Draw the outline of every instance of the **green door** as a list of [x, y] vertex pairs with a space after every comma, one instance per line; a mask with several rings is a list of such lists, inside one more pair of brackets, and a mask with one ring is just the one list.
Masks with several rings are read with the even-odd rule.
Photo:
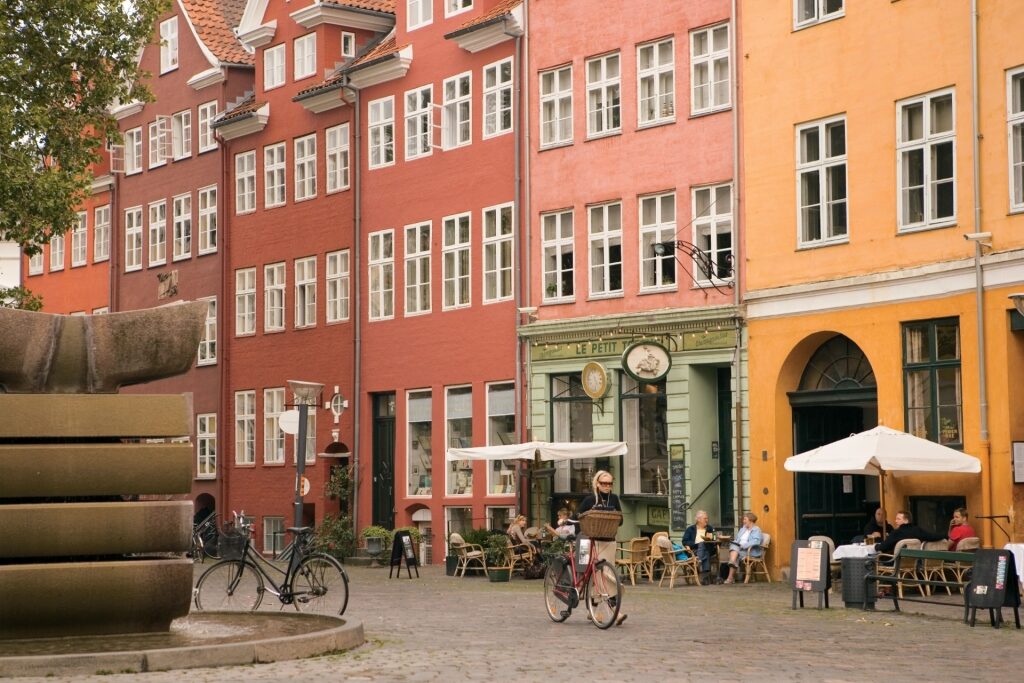
[[732, 428], [733, 404], [731, 386], [731, 368], [725, 367], [717, 369], [718, 426], [718, 462], [721, 475], [719, 481], [721, 525], [724, 528], [732, 528], [736, 526], [734, 507], [734, 460], [732, 448], [733, 432]]
[[374, 416], [373, 421], [373, 475], [372, 500], [373, 524], [392, 529], [394, 525], [394, 461], [395, 439], [395, 393], [373, 395]]

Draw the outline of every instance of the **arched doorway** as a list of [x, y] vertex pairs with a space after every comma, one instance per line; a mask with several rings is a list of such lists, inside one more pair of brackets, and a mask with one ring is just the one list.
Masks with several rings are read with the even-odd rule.
[[[837, 440], [877, 425], [877, 388], [871, 364], [861, 349], [851, 340], [843, 335], [835, 335], [823, 343], [810, 358], [802, 374], [798, 389], [788, 393], [793, 417], [794, 453], [800, 453]], [[863, 476], [798, 473], [795, 482], [796, 537], [805, 539], [812, 535], [826, 535], [843, 544], [860, 533], [878, 497], [877, 487]]]

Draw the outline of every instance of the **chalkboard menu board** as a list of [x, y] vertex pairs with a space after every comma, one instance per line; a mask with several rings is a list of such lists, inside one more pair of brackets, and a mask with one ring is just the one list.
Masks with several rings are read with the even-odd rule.
[[821, 608], [823, 596], [827, 607], [827, 592], [830, 588], [829, 547], [821, 541], [798, 540], [793, 542], [791, 550], [790, 576], [793, 593], [793, 609], [796, 609], [798, 598], [801, 608], [803, 604], [803, 592], [818, 592], [818, 607]]
[[976, 552], [967, 595], [967, 607], [988, 609], [1006, 607], [1020, 607], [1020, 597], [1014, 555], [1009, 550], [981, 549]]
[[411, 568], [416, 568], [416, 576], [419, 577], [418, 568], [418, 560], [416, 556], [410, 532], [402, 530], [398, 530], [394, 534], [390, 564], [389, 579], [397, 566], [397, 573], [396, 577], [400, 577], [401, 565], [404, 559], [407, 568], [407, 572], [410, 578], [412, 578]]
[[674, 445], [671, 449], [671, 454], [669, 466], [669, 484], [671, 525], [672, 530], [684, 530], [687, 526], [687, 505], [685, 483], [685, 463], [683, 447]]

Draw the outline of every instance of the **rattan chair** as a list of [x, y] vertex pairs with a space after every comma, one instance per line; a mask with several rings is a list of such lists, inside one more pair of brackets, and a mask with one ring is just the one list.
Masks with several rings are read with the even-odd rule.
[[534, 564], [537, 549], [531, 543], [517, 543], [510, 537], [508, 537], [508, 549], [505, 566], [510, 567], [510, 574], [518, 568], [524, 569]]
[[[947, 565], [943, 560], [927, 559], [922, 559], [919, 568], [920, 579], [927, 580], [946, 581], [945, 571]], [[946, 551], [948, 548], [948, 541], [943, 540], [939, 541], [923, 542], [921, 549], [933, 551]], [[932, 594], [932, 588], [927, 585], [923, 585], [923, 592], [927, 595]], [[946, 585], [947, 594], [951, 595], [951, 589]]]
[[664, 570], [664, 564], [662, 560], [661, 548], [659, 542], [659, 538], [668, 538], [668, 532], [660, 531], [654, 533], [651, 539], [651, 545], [648, 560], [648, 570], [649, 580], [652, 582], [659, 564], [663, 572]]
[[661, 586], [667, 577], [669, 581], [669, 589], [673, 588], [676, 577], [680, 572], [684, 582], [690, 578], [696, 585], [700, 585], [700, 562], [692, 553], [687, 553], [688, 557], [684, 560], [677, 559], [677, 555], [681, 550], [673, 548], [671, 541], [667, 536], [657, 538], [657, 544], [661, 554], [661, 560], [664, 565], [664, 570], [658, 585]]
[[[897, 580], [897, 594], [902, 599], [904, 584], [898, 579], [909, 578], [917, 578], [918, 574], [916, 559], [906, 559], [901, 557], [898, 566], [895, 563], [895, 559], [903, 548], [912, 549], [921, 549], [921, 541], [917, 539], [903, 539], [895, 545], [893, 554], [879, 553], [876, 557], [876, 574], [895, 576]], [[925, 589], [919, 584], [910, 584], [923, 595]]]
[[751, 549], [758, 547], [762, 548], [760, 556], [755, 557], [750, 554], [742, 558], [742, 562], [744, 573], [744, 583], [749, 583], [754, 576], [763, 575], [768, 583], [772, 582], [771, 576], [766, 564], [766, 560], [771, 540], [770, 534], [764, 533], [762, 536], [762, 543], [758, 546], [751, 546]]
[[[970, 563], [954, 562], [945, 562], [943, 568], [953, 576], [957, 582], [961, 584], [960, 591], [962, 594], [967, 581], [967, 575], [972, 566]], [[965, 537], [956, 545], [956, 552], [974, 552], [980, 548], [980, 537]]]
[[616, 568], [623, 570], [630, 580], [631, 585], [635, 586], [637, 573], [648, 572], [648, 578], [651, 578], [648, 568], [648, 563], [651, 547], [651, 539], [646, 537], [637, 537], [630, 540], [625, 548], [617, 548], [617, 553], [623, 556], [616, 558], [615, 562]]
[[487, 575], [487, 568], [484, 554], [482, 546], [475, 544], [467, 544], [459, 533], [452, 533], [449, 538], [449, 545], [455, 552], [458, 562], [455, 573], [455, 575], [464, 577], [466, 571], [471, 564], [478, 563], [480, 567]]

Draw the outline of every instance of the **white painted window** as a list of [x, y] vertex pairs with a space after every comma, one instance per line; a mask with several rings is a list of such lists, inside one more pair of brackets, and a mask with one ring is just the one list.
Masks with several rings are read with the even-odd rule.
[[312, 76], [316, 73], [316, 33], [311, 33], [295, 39], [293, 46], [294, 48], [294, 79], [298, 80]]
[[[315, 408], [308, 411], [306, 427], [306, 436], [304, 444], [304, 463], [307, 465], [314, 464], [316, 456], [316, 412]], [[293, 464], [296, 464], [298, 455], [299, 448], [298, 433], [293, 436]], [[293, 394], [291, 403], [296, 404], [300, 403], [300, 399]]]
[[286, 151], [284, 142], [264, 147], [264, 187], [265, 191], [264, 206], [268, 208], [285, 205], [286, 199]]
[[442, 263], [443, 293], [442, 309], [446, 310], [469, 306], [471, 302], [470, 278], [471, 274], [471, 213], [464, 213], [459, 215], [444, 217], [443, 222]]
[[[676, 200], [673, 192], [639, 198], [641, 290], [675, 289], [676, 285], [675, 237], [676, 227]], [[658, 243], [666, 248], [661, 256], [655, 252], [655, 247]]]
[[540, 73], [541, 146], [557, 145], [573, 142], [573, 121], [572, 66], [561, 67]]
[[690, 32], [691, 58], [691, 79], [692, 87], [691, 114], [700, 114], [729, 108], [731, 104], [731, 81], [729, 57], [730, 36], [728, 23]]
[[956, 219], [955, 118], [954, 90], [949, 89], [898, 102], [898, 130], [899, 196], [899, 230], [906, 231], [951, 225]]
[[638, 125], [642, 126], [662, 123], [675, 120], [674, 55], [674, 40], [670, 38], [656, 42], [637, 46], [638, 110]]
[[432, 23], [433, 7], [433, 0], [407, 0], [407, 30], [410, 31], [427, 25]]
[[216, 252], [218, 237], [218, 212], [217, 185], [201, 188], [198, 193], [199, 216], [198, 220], [199, 234], [199, 255]]
[[165, 165], [172, 151], [171, 146], [171, 125], [170, 118], [165, 116], [158, 116], [156, 120], [148, 125], [149, 143], [149, 169]]
[[473, 0], [444, 0], [445, 4], [445, 16], [450, 17], [473, 8]]
[[285, 388], [270, 388], [263, 391], [264, 434], [264, 445], [263, 460], [264, 464], [284, 464], [285, 458], [285, 434], [280, 428], [280, 415], [284, 410]]
[[846, 119], [841, 115], [797, 127], [797, 171], [799, 242], [800, 246], [805, 246], [848, 241], [847, 194]]
[[256, 314], [256, 268], [239, 269], [235, 273], [235, 335], [240, 336], [251, 335], [255, 333]]
[[826, 21], [839, 18], [844, 15], [844, 0], [794, 0], [794, 29], [802, 28]]
[[255, 463], [255, 391], [245, 391], [235, 392], [234, 398], [235, 428], [235, 461], [237, 465], [251, 465]]
[[1018, 68], [1007, 72], [1007, 115], [1009, 155], [1009, 180], [1010, 202], [1011, 212], [1024, 211], [1024, 68]]
[[[514, 384], [509, 382], [487, 384], [487, 445], [492, 446], [506, 445], [518, 442], [515, 421], [515, 393]], [[488, 460], [487, 465], [487, 475], [486, 490], [488, 495], [514, 495], [517, 491], [517, 472], [518, 460]]]
[[103, 315], [109, 313], [109, 309], [106, 307], [99, 307], [92, 310], [93, 315]]
[[142, 232], [143, 212], [141, 207], [125, 209], [125, 272], [140, 270], [142, 266]]
[[350, 32], [343, 31], [341, 34], [341, 57], [348, 59], [354, 58], [356, 53], [355, 34]]
[[285, 44], [280, 44], [273, 47], [265, 49], [263, 54], [264, 66], [264, 90], [269, 90], [280, 86], [285, 83]]
[[285, 298], [285, 263], [277, 263], [264, 266], [264, 291], [265, 295], [264, 310], [264, 332], [270, 332], [284, 330]]
[[405, 312], [407, 316], [431, 312], [431, 231], [432, 223], [428, 221], [423, 223], [405, 226], [404, 258], [405, 262]]
[[175, 160], [186, 158], [191, 156], [192, 150], [192, 117], [191, 110], [187, 110], [174, 114], [171, 118], [172, 144], [172, 153]]
[[190, 193], [173, 198], [173, 260], [179, 260], [191, 258], [192, 253], [192, 198]]
[[369, 168], [377, 168], [394, 164], [394, 96], [371, 101], [368, 106], [369, 116], [370, 155]]
[[409, 496], [430, 496], [432, 488], [432, 391], [427, 389], [407, 392], [407, 431], [408, 437], [407, 456], [407, 492]]
[[469, 144], [472, 142], [471, 121], [472, 75], [468, 72], [446, 79], [443, 84], [444, 98], [442, 114], [442, 146], [446, 150]]
[[197, 425], [196, 431], [197, 437], [196, 447], [197, 461], [196, 473], [198, 479], [215, 479], [217, 466], [217, 417], [216, 412], [196, 415]]
[[692, 271], [694, 278], [699, 281], [717, 281], [730, 280], [732, 276], [732, 255], [733, 233], [731, 184], [721, 184], [694, 189], [692, 198], [693, 216], [693, 241], [703, 255], [703, 263], [695, 263]]
[[272, 517], [268, 516], [263, 518], [263, 554], [268, 555], [275, 556], [285, 548], [286, 542], [285, 521], [284, 517]]
[[432, 117], [433, 85], [427, 85], [405, 92], [405, 159], [409, 160], [429, 155], [432, 151]]
[[150, 267], [166, 263], [166, 222], [167, 214], [165, 201], [150, 203], [148, 213], [148, 224], [149, 228], [148, 235], [148, 263]]
[[589, 207], [589, 247], [590, 269], [590, 295], [597, 296], [618, 295], [622, 293], [622, 247], [621, 202], [605, 204]]
[[349, 124], [345, 123], [340, 125], [329, 128], [325, 130], [326, 148], [326, 170], [327, 174], [326, 187], [327, 194], [349, 188], [349, 155], [350, 151], [349, 132]]
[[28, 265], [29, 275], [39, 275], [43, 273], [44, 265], [44, 256], [42, 252], [40, 252], [29, 257]]
[[586, 61], [586, 72], [588, 136], [593, 137], [617, 132], [621, 130], [620, 93], [621, 78], [620, 65], [620, 56], [618, 52]]
[[255, 150], [235, 155], [235, 208], [236, 214], [252, 213], [255, 209], [256, 182], [255, 159]]
[[349, 319], [350, 270], [350, 256], [349, 249], [326, 253], [326, 319], [328, 323], [344, 321]]
[[72, 240], [71, 267], [81, 266], [85, 265], [87, 261], [87, 212], [78, 212], [72, 230]]
[[542, 235], [542, 253], [544, 284], [543, 300], [547, 301], [570, 300], [574, 297], [574, 244], [574, 213], [570, 210], [541, 215]]
[[216, 297], [206, 299], [208, 308], [202, 336], [199, 344], [197, 364], [202, 366], [216, 364], [217, 360], [217, 302]]
[[296, 202], [316, 197], [316, 169], [317, 143], [315, 133], [294, 140], [295, 166], [294, 170], [295, 198]]
[[49, 269], [51, 272], [63, 270], [65, 265], [65, 239], [64, 235], [59, 235], [51, 238], [50, 243], [50, 264]]
[[175, 69], [178, 67], [178, 21], [177, 17], [172, 17], [160, 23], [160, 73], [163, 74]]
[[513, 297], [513, 279], [514, 257], [513, 251], [514, 231], [513, 204], [510, 203], [483, 209], [483, 213], [484, 303], [508, 300]]
[[370, 288], [369, 315], [369, 320], [378, 320], [394, 318], [394, 253], [393, 248], [394, 230], [385, 230], [369, 234], [368, 238], [369, 246], [369, 256], [368, 263]]
[[[473, 441], [472, 386], [446, 387], [446, 408], [445, 412], [446, 434], [446, 443], [449, 448], [464, 448], [471, 447]], [[446, 491], [448, 495], [471, 495], [473, 491], [473, 469], [471, 460], [446, 461]]]
[[217, 144], [213, 129], [211, 125], [218, 112], [218, 104], [216, 100], [199, 105], [198, 110], [198, 141], [200, 153], [216, 149]]
[[142, 129], [140, 127], [126, 131], [124, 135], [125, 157], [125, 171], [126, 175], [138, 173], [142, 171], [143, 162], [142, 159]]
[[485, 66], [483, 70], [484, 108], [483, 138], [491, 137], [512, 131], [513, 121], [512, 97], [513, 79], [513, 58], [507, 58], [496, 63]]
[[109, 204], [95, 208], [94, 213], [94, 243], [93, 247], [94, 253], [94, 262], [104, 261], [109, 259], [110, 251], [111, 227], [111, 208]]
[[294, 265], [295, 293], [295, 319], [294, 323], [296, 328], [316, 326], [316, 257], [306, 257], [306, 258], [296, 259]]

